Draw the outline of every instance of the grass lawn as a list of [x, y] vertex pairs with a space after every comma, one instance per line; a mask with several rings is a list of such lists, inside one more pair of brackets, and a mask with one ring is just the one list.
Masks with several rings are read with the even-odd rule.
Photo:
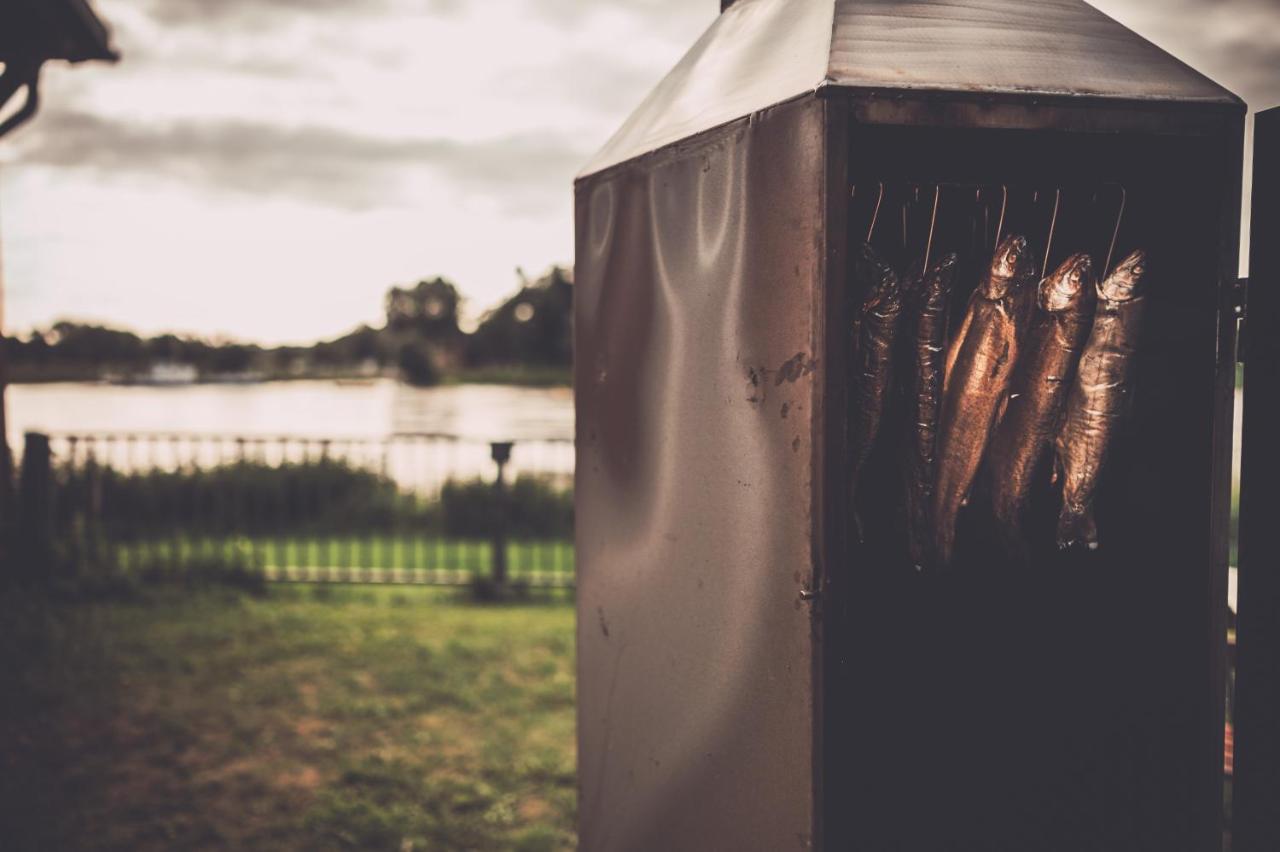
[[414, 588], [275, 586], [262, 598], [224, 591], [154, 592], [145, 600], [52, 605], [4, 601], [1, 659], [6, 679], [0, 710], [0, 847], [16, 850], [282, 849], [291, 850], [563, 849], [574, 846], [575, 796], [573, 609], [566, 603], [482, 606], [461, 602], [451, 590]]
[[[119, 563], [126, 567], [156, 560], [184, 562], [202, 558], [237, 556], [246, 562], [264, 566], [272, 579], [307, 579], [302, 569], [310, 570], [311, 579], [341, 576], [343, 569], [370, 569], [370, 580], [395, 580], [399, 582], [465, 582], [472, 574], [488, 575], [492, 569], [492, 549], [489, 542], [478, 539], [427, 539], [417, 536], [376, 535], [372, 536], [299, 536], [220, 538], [171, 538], [116, 545]], [[513, 579], [534, 577], [571, 583], [574, 570], [574, 549], [571, 541], [509, 541], [507, 548], [508, 574]]]

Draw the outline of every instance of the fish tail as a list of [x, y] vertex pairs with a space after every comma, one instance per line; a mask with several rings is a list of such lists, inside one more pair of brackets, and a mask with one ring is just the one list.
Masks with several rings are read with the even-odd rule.
[[992, 511], [998, 540], [1004, 552], [1012, 561], [1019, 562], [1023, 560], [1027, 552], [1027, 548], [1021, 529], [1022, 513], [1017, 505], [1005, 495], [999, 494], [992, 500]]
[[907, 527], [907, 547], [908, 555], [911, 565], [918, 571], [925, 570], [927, 558], [928, 516], [927, 505], [921, 497], [909, 493], [906, 515]]
[[932, 561], [940, 568], [947, 568], [950, 564], [953, 552], [955, 535], [955, 513], [940, 513], [936, 516], [933, 543]]
[[935, 545], [934, 559], [937, 565], [943, 568], [949, 567], [953, 553], [955, 532], [953, 527], [939, 529]]
[[1098, 539], [1095, 518], [1091, 507], [1064, 503], [1059, 517], [1057, 537], [1059, 548], [1064, 550], [1080, 546], [1093, 550], [1098, 549]]
[[861, 462], [855, 459], [853, 471], [848, 482], [848, 505], [850, 524], [853, 531], [855, 544], [861, 545], [865, 543], [862, 523], [857, 505], [858, 484]]

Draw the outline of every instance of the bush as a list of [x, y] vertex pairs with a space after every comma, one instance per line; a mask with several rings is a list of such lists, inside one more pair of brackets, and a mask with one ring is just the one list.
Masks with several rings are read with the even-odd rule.
[[556, 489], [545, 477], [521, 476], [500, 497], [491, 483], [477, 479], [447, 483], [442, 491], [441, 502], [444, 530], [449, 535], [465, 537], [488, 537], [494, 532], [497, 519], [503, 516], [508, 538], [567, 538], [573, 534], [573, 496], [571, 492]]
[[75, 563], [83, 564], [88, 556], [109, 551], [109, 542], [125, 542], [165, 536], [212, 537], [283, 535], [359, 535], [405, 531], [470, 538], [486, 538], [493, 534], [495, 521], [502, 516], [509, 538], [569, 538], [573, 530], [573, 495], [544, 477], [522, 476], [504, 490], [501, 501], [491, 483], [478, 479], [446, 482], [438, 502], [402, 492], [391, 478], [330, 460], [274, 466], [259, 462], [242, 462], [201, 470], [159, 471], [132, 474], [94, 465], [59, 470], [55, 508], [60, 539], [76, 543]]
[[59, 471], [57, 514], [62, 530], [82, 524], [85, 516], [92, 513], [110, 538], [125, 540], [180, 529], [190, 534], [210, 535], [324, 532], [345, 533], [389, 529], [397, 525], [430, 524], [430, 510], [412, 495], [402, 494], [390, 478], [333, 460], [277, 465], [246, 461], [202, 470], [162, 471], [126, 474], [112, 468], [93, 465]]

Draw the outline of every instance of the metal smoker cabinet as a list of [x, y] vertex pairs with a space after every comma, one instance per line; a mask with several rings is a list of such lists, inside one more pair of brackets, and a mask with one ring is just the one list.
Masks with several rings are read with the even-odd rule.
[[[1244, 104], [1220, 87], [1079, 0], [896, 3], [885, 0], [738, 0], [721, 15], [579, 176], [575, 187], [578, 621], [580, 838], [583, 849], [1199, 850], [1220, 849], [1231, 431]], [[1132, 411], [1116, 440], [1097, 497], [1098, 551], [1050, 553], [1015, 571], [988, 558], [979, 528], [963, 527], [951, 571], [918, 574], [882, 544], [892, 531], [896, 466], [883, 448], [859, 488], [866, 537], [852, 536], [847, 488], [849, 345], [855, 292], [849, 260], [868, 234], [917, 252], [923, 233], [967, 255], [955, 288], [962, 301], [991, 252], [994, 230], [1023, 231], [1051, 264], [1082, 248], [1102, 258], [1145, 248], [1152, 267]]]

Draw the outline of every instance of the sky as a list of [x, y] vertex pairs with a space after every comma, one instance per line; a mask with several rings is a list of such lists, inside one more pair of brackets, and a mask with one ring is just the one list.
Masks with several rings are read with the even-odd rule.
[[[572, 177], [718, 14], [715, 0], [94, 0], [124, 58], [119, 64], [49, 65], [42, 76], [42, 111], [29, 124], [0, 141], [0, 230], [8, 331], [17, 333], [65, 317], [129, 327], [147, 333], [170, 331], [278, 343], [333, 337], [360, 323], [379, 324], [386, 289], [441, 274], [460, 285], [470, 322], [519, 287], [517, 267], [532, 275], [573, 258]], [[1280, 8], [1272, 0], [1098, 0], [1095, 5], [1238, 93], [1257, 108], [1280, 105]]]

